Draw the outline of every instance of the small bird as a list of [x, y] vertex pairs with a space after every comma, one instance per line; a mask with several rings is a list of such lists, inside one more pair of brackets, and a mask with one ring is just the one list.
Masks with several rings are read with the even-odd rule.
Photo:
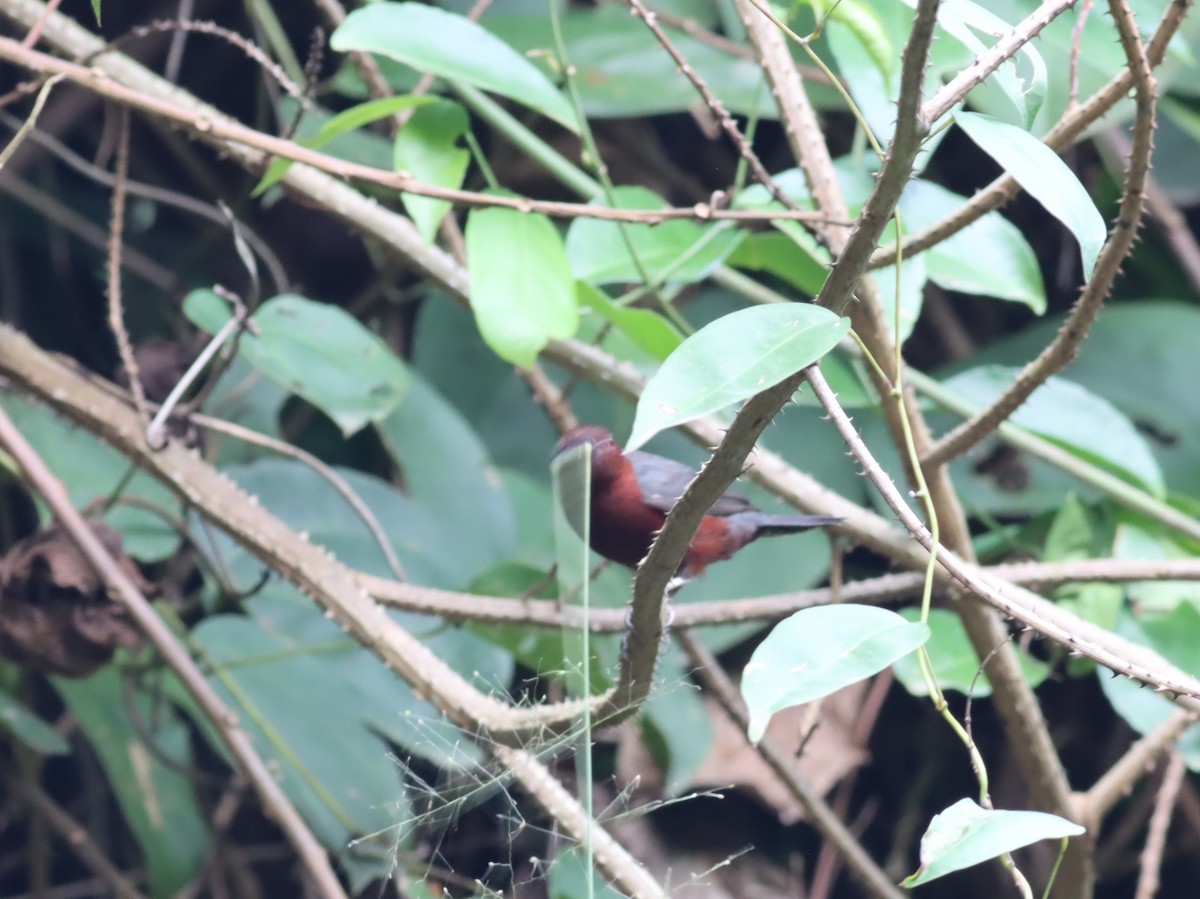
[[[698, 471], [673, 459], [639, 451], [623, 453], [609, 430], [587, 424], [568, 431], [555, 446], [555, 457], [582, 444], [591, 444], [591, 474], [590, 537], [592, 549], [604, 557], [634, 569], [646, 554], [670, 511]], [[800, 514], [782, 515], [764, 513], [735, 492], [724, 493], [704, 516], [675, 576], [681, 582], [700, 576], [709, 564], [730, 558], [744, 546], [762, 536], [794, 533], [841, 522], [839, 517]]]

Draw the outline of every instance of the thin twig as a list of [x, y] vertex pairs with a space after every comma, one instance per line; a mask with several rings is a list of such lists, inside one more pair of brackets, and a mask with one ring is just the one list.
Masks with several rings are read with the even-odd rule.
[[1182, 753], [1175, 751], [1171, 755], [1155, 800], [1154, 809], [1149, 823], [1146, 841], [1141, 855], [1139, 876], [1134, 899], [1155, 899], [1160, 885], [1160, 871], [1173, 812], [1187, 769], [1187, 764]]
[[131, 342], [124, 323], [121, 278], [121, 260], [124, 230], [125, 184], [128, 172], [130, 127], [130, 114], [127, 108], [122, 107], [116, 110], [118, 135], [116, 162], [112, 195], [107, 266], [108, 317], [110, 329], [115, 339], [121, 360], [127, 374], [135, 407], [140, 418], [148, 424], [150, 419], [145, 392]]
[[657, 21], [657, 14], [649, 10], [641, 0], [628, 0], [630, 7], [637, 16], [643, 20], [659, 43], [676, 64], [679, 70], [692, 84], [729, 138], [734, 144], [739, 154], [750, 167], [755, 177], [767, 190], [774, 199], [786, 208], [794, 210], [800, 207], [785, 193], [767, 170], [738, 126], [732, 115], [690, 63], [678, 50]]
[[61, 840], [103, 883], [106, 889], [119, 899], [145, 899], [144, 895], [131, 883], [127, 876], [110, 862], [106, 854], [94, 841], [89, 833], [31, 779], [10, 774], [4, 780], [6, 788], [25, 803], [33, 813], [45, 820]]

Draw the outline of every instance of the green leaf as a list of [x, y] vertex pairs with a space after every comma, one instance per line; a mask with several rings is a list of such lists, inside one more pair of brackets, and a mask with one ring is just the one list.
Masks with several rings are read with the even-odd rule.
[[[170, 490], [143, 472], [134, 469], [130, 460], [82, 428], [75, 427], [46, 408], [10, 392], [0, 393], [0, 403], [18, 428], [64, 485], [77, 508], [83, 508], [99, 500], [107, 500], [120, 487], [120, 495], [138, 499], [176, 515], [180, 514], [180, 502]], [[179, 547], [180, 535], [159, 515], [149, 509], [117, 504], [102, 518], [121, 534], [124, 551], [144, 561], [158, 561], [172, 555]], [[45, 526], [55, 520], [50, 508], [38, 500], [39, 519]]]
[[872, 606], [842, 604], [805, 609], [794, 614], [776, 626], [755, 650], [743, 673], [741, 690], [748, 707], [750, 719], [748, 735], [756, 743], [762, 738], [770, 718], [776, 711], [821, 698], [879, 672], [923, 644], [931, 633], [924, 624], [907, 622], [895, 612]]
[[[643, 281], [642, 270], [651, 282], [691, 283], [706, 277], [735, 249], [742, 236], [740, 231], [719, 224], [701, 225], [685, 220], [668, 221], [658, 225], [628, 224], [589, 218], [577, 218], [572, 223], [566, 236], [566, 251], [576, 278], [597, 285]], [[667, 208], [667, 204], [661, 197], [642, 187], [625, 186], [614, 189], [614, 200], [619, 209], [652, 210]], [[630, 242], [637, 254], [637, 264], [630, 254]], [[606, 205], [598, 201], [592, 205]]]
[[682, 338], [674, 326], [660, 314], [652, 310], [619, 306], [602, 291], [583, 281], [575, 281], [576, 293], [579, 305], [596, 313], [606, 321], [623, 332], [639, 347], [659, 362], [664, 360], [682, 344]]
[[1084, 276], [1090, 278], [1106, 236], [1105, 221], [1084, 188], [1073, 173], [1054, 151], [1026, 131], [985, 115], [959, 112], [955, 117], [956, 122], [973, 141], [989, 155], [1052, 215], [1065, 225], [1079, 241]]
[[0, 727], [31, 749], [36, 752], [48, 755], [61, 755], [70, 752], [70, 745], [52, 726], [33, 713], [8, 693], [0, 689]]
[[481, 335], [498, 356], [513, 364], [529, 367], [549, 340], [573, 337], [579, 323], [572, 276], [558, 231], [547, 217], [508, 209], [474, 209], [467, 218], [466, 239], [471, 283], [470, 300]]
[[92, 8], [98, 26], [102, 25], [101, 18], [101, 0], [92, 0]]
[[[444, 100], [416, 112], [395, 138], [394, 163], [396, 170], [409, 172], [420, 181], [437, 186], [457, 189], [461, 186], [469, 166], [470, 152], [459, 145], [459, 139], [470, 130], [467, 114], [460, 105]], [[431, 244], [442, 220], [451, 208], [451, 202], [405, 193], [401, 195], [407, 210], [425, 241]]]
[[662, 430], [724, 408], [772, 386], [816, 361], [833, 347], [848, 331], [851, 324], [828, 310], [808, 304], [787, 304], [747, 308], [724, 316], [686, 339], [650, 380], [639, 400], [628, 449], [636, 449]]
[[[1200, 613], [1192, 603], [1178, 604], [1170, 614], [1136, 617], [1127, 609], [1121, 610], [1115, 630], [1118, 634], [1139, 644], [1150, 647], [1182, 670], [1189, 672], [1200, 672]], [[1179, 709], [1171, 700], [1148, 689], [1141, 683], [1125, 677], [1115, 677], [1102, 669], [1097, 675], [1101, 688], [1113, 708], [1133, 730], [1142, 735], [1148, 735]], [[1174, 749], [1180, 752], [1191, 771], [1200, 771], [1200, 726], [1194, 725], [1183, 732], [1174, 745]]]
[[[437, 97], [402, 95], [376, 99], [356, 105], [329, 118], [322, 124], [314, 135], [301, 138], [298, 142], [303, 146], [314, 150], [319, 149], [345, 134], [356, 131], [364, 126], [383, 118], [389, 117], [404, 109], [417, 108], [438, 102]], [[272, 161], [261, 179], [251, 193], [257, 197], [280, 181], [293, 164], [293, 160], [279, 158]]]
[[[1022, 47], [1016, 59], [1001, 66], [968, 95], [973, 102], [999, 94], [1012, 111], [1014, 117], [1027, 128], [1031, 126], [1046, 97], [1048, 82], [1046, 65], [1034, 42], [1027, 42]], [[989, 49], [989, 45], [979, 40], [976, 34], [1001, 35], [1010, 32], [1012, 25], [986, 8], [969, 0], [960, 0], [954, 3], [941, 4], [938, 11], [938, 25], [970, 51], [972, 61]], [[905, 0], [911, 5], [916, 6], [914, 0]], [[1025, 63], [1019, 71], [1018, 61]]]
[[1040, 812], [985, 809], [965, 797], [934, 817], [922, 838], [920, 852], [921, 865], [918, 871], [904, 880], [901, 885], [911, 888], [1045, 839], [1059, 839], [1084, 834], [1086, 829], [1060, 816]]
[[[1125, 415], [1105, 399], [1066, 379], [1051, 376], [1009, 419], [1012, 423], [1042, 436], [1138, 485], [1155, 497], [1164, 498], [1166, 493], [1162, 473], [1145, 440]], [[943, 384], [958, 395], [981, 407], [986, 406], [1011, 384], [1019, 369], [999, 366], [981, 366], [950, 378]]]
[[[695, 88], [677, 67], [643, 22], [630, 15], [627, 8], [607, 4], [585, 7], [568, 7], [560, 13], [568, 59], [577, 72], [576, 83], [585, 113], [590, 118], [620, 118], [688, 111], [698, 102]], [[779, 115], [764, 84], [761, 68], [660, 21], [678, 50], [709, 85], [718, 85], [722, 100], [733, 113], [754, 113], [772, 119]], [[519, 51], [527, 54], [556, 45], [545, 6], [531, 5], [522, 12], [487, 12], [488, 27]], [[673, 11], [695, 21], [714, 8], [694, 3], [685, 10], [659, 7], [663, 12]], [[512, 3], [505, 9], [516, 9], [521, 5]]]
[[[348, 437], [370, 422], [382, 420], [400, 404], [408, 385], [407, 368], [383, 341], [340, 308], [287, 293], [268, 299], [250, 318], [258, 333], [242, 333], [238, 345], [239, 352], [262, 373], [325, 412]], [[210, 290], [193, 291], [184, 301], [184, 312], [194, 323], [213, 334], [231, 317], [228, 304]]]
[[[960, 617], [951, 610], [934, 608], [930, 610], [928, 621], [930, 636], [926, 646], [939, 686], [944, 690], [952, 690], [977, 698], [989, 696], [993, 690], [987, 677], [982, 671], [979, 658], [968, 638]], [[914, 655], [908, 655], [896, 661], [892, 666], [897, 678], [909, 693], [915, 696], [924, 696], [929, 694]], [[1040, 685], [1050, 673], [1050, 666], [1030, 656], [1023, 651], [1018, 651], [1018, 661], [1027, 682], [1034, 687]], [[899, 614], [909, 621], [920, 621], [920, 609], [913, 607], [901, 609]]]
[[131, 720], [118, 670], [108, 666], [86, 680], [51, 677], [54, 687], [75, 716], [100, 760], [124, 817], [144, 854], [151, 893], [156, 896], [172, 895], [198, 875], [208, 850], [209, 834], [190, 778], [162, 761], [144, 744], [145, 734], [154, 741], [157, 750], [176, 760], [185, 769], [193, 766], [189, 730], [170, 707], [165, 707], [160, 698], [136, 690], [131, 702], [141, 722]]
[[516, 548], [516, 525], [514, 513], [499, 474], [482, 443], [462, 415], [420, 377], [413, 375], [408, 394], [398, 408], [376, 426], [387, 450], [400, 469], [407, 494], [456, 537], [463, 571], [480, 572], [514, 555]]
[[331, 36], [330, 46], [340, 52], [356, 50], [379, 53], [406, 64], [420, 71], [494, 92], [541, 112], [573, 131], [578, 130], [575, 114], [568, 102], [541, 72], [521, 54], [479, 25], [464, 17], [433, 7], [411, 2], [397, 3], [383, 2], [354, 10]]
[[819, 245], [810, 233], [801, 228], [794, 228], [795, 238], [785, 226], [795, 224], [779, 220], [776, 232], [747, 235], [726, 261], [728, 265], [754, 271], [764, 271], [788, 281], [808, 297], [815, 297], [826, 279], [829, 264], [828, 251]]
[[[1023, 303], [1040, 316], [1046, 310], [1046, 295], [1038, 259], [1021, 232], [998, 212], [994, 210], [922, 254], [927, 262], [929, 279], [945, 289]], [[906, 186], [901, 201], [905, 229], [910, 234], [944, 218], [958, 209], [969, 200], [931, 182], [915, 179]]]

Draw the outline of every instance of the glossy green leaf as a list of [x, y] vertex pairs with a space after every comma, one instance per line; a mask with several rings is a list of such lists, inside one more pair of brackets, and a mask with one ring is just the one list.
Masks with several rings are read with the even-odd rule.
[[[1112, 527], [1106, 527], [1099, 514], [1095, 514], [1072, 493], [1066, 496], [1051, 522], [1043, 550], [1043, 561], [1052, 562], [1103, 558], [1112, 556]], [[1119, 584], [1086, 581], [1064, 584], [1053, 592], [1058, 604], [1084, 619], [1107, 629], [1115, 627], [1118, 613], [1124, 601], [1124, 587]]]
[[[1048, 88], [1047, 69], [1036, 42], [1025, 42], [1019, 51], [1015, 59], [1000, 67], [969, 95], [973, 103], [982, 96], [997, 95], [1003, 98], [1011, 112], [1010, 117], [1027, 128], [1031, 126], [1045, 99]], [[973, 60], [988, 50], [990, 45], [980, 40], [978, 35], [1000, 35], [1008, 33], [1015, 22], [1006, 22], [990, 9], [970, 0], [958, 0], [940, 6], [938, 12], [938, 25], [969, 51]], [[912, 0], [905, 0], [911, 5], [916, 5]]]
[[516, 366], [531, 366], [548, 340], [573, 337], [579, 322], [574, 292], [574, 281], [559, 233], [548, 217], [500, 208], [474, 209], [467, 219], [466, 238], [471, 283], [470, 300], [481, 335], [497, 355]]
[[1089, 279], [1106, 236], [1105, 222], [1087, 192], [1072, 172], [1056, 153], [1028, 132], [988, 116], [974, 113], [958, 113], [954, 118], [961, 129], [991, 157], [1052, 215], [1065, 225], [1074, 235], [1079, 243], [1083, 270]]
[[[407, 171], [421, 182], [448, 188], [460, 188], [469, 166], [470, 152], [459, 145], [459, 140], [469, 129], [468, 116], [460, 105], [440, 100], [436, 105], [417, 110], [397, 136], [395, 143], [394, 164], [397, 171]], [[452, 207], [448, 201], [405, 193], [403, 197], [405, 207], [426, 242], [432, 243], [442, 220]]]
[[[741, 232], [721, 224], [700, 225], [686, 220], [669, 221], [658, 225], [627, 224], [588, 218], [577, 218], [572, 222], [566, 236], [566, 251], [576, 278], [597, 285], [617, 283], [641, 282], [644, 274], [652, 282], [692, 283], [706, 277], [733, 252], [741, 238]], [[668, 205], [660, 197], [643, 187], [625, 186], [614, 189], [614, 200], [618, 208], [640, 210], [663, 209]], [[630, 242], [636, 253], [637, 261], [630, 255]]]
[[[977, 698], [989, 696], [993, 690], [987, 677], [982, 671], [979, 657], [970, 642], [959, 616], [951, 610], [935, 608], [930, 610], [928, 622], [930, 637], [925, 647], [930, 657], [939, 686], [946, 691], [952, 690]], [[928, 692], [915, 656], [909, 655], [895, 661], [893, 668], [897, 678], [908, 692], [915, 696], [926, 696]], [[1050, 666], [1019, 650], [1018, 661], [1027, 682], [1034, 687], [1042, 683], [1050, 672]], [[908, 621], [920, 621], [920, 609], [913, 607], [900, 610], [900, 614]]]
[[[1166, 496], [1162, 473], [1145, 440], [1125, 415], [1109, 402], [1077, 384], [1062, 378], [1052, 377], [1031, 396], [1009, 419], [1012, 423], [1044, 437], [1140, 486], [1156, 497]], [[993, 401], [1016, 377], [1019, 369], [997, 366], [981, 366], [955, 376], [944, 382], [947, 388], [981, 408]]]
[[894, 612], [873, 606], [843, 604], [810, 608], [796, 613], [777, 625], [755, 650], [743, 673], [741, 690], [747, 704], [750, 720], [748, 735], [756, 743], [761, 739], [773, 714], [783, 709], [821, 698], [879, 672], [923, 644], [929, 637], [929, 628], [923, 624], [909, 622]]
[[619, 306], [602, 291], [583, 281], [576, 281], [575, 286], [579, 305], [594, 312], [610, 324], [624, 332], [636, 345], [658, 361], [665, 360], [682, 342], [682, 338], [677, 330], [665, 317], [654, 310]]
[[36, 752], [48, 755], [61, 755], [70, 752], [70, 745], [53, 727], [32, 712], [6, 691], [0, 690], [0, 729], [6, 731], [26, 746]]
[[577, 130], [575, 114], [568, 102], [541, 72], [520, 53], [481, 26], [463, 16], [424, 4], [382, 2], [354, 10], [330, 37], [330, 45], [340, 53], [355, 50], [379, 53], [404, 63], [419, 71], [492, 91], [549, 116], [573, 131]]
[[[1039, 264], [1035, 254], [1021, 232], [997, 211], [992, 211], [922, 254], [926, 260], [929, 278], [944, 289], [1024, 303], [1037, 314], [1045, 313], [1046, 294]], [[900, 203], [906, 233], [912, 233], [945, 218], [966, 203], [967, 199], [929, 181], [915, 179], [906, 186]]]
[[408, 495], [457, 538], [461, 568], [473, 575], [513, 556], [516, 546], [514, 513], [498, 472], [475, 432], [459, 413], [420, 377], [414, 374], [404, 402], [377, 426], [380, 437], [398, 467]]
[[[370, 422], [386, 418], [402, 400], [408, 384], [407, 368], [384, 342], [341, 308], [285, 293], [265, 301], [250, 318], [258, 333], [243, 333], [238, 343], [239, 352], [265, 375], [322, 410], [349, 436]], [[212, 334], [230, 318], [229, 305], [209, 290], [194, 291], [184, 300], [184, 311], [192, 321]]]
[[811, 364], [835, 346], [848, 331], [850, 322], [825, 309], [809, 304], [788, 304], [747, 308], [721, 318], [689, 337], [665, 362], [648, 383], [638, 403], [629, 449], [636, 449], [660, 431], [736, 403], [774, 385]]
[[190, 777], [159, 759], [144, 743], [147, 735], [153, 740], [157, 751], [168, 755], [186, 769], [193, 765], [189, 730], [169, 706], [165, 707], [160, 698], [135, 689], [132, 701], [140, 722], [134, 723], [124, 697], [121, 674], [110, 665], [88, 679], [51, 678], [55, 688], [77, 720], [100, 761], [122, 813], [143, 852], [152, 895], [171, 896], [198, 875], [208, 852], [207, 814], [200, 809]]
[[[437, 102], [437, 98], [426, 96], [401, 95], [376, 99], [359, 104], [330, 117], [321, 124], [315, 134], [301, 137], [298, 142], [305, 147], [316, 150], [344, 135], [357, 130], [380, 119], [389, 117], [402, 110], [416, 108]], [[258, 196], [280, 181], [294, 163], [289, 159], [277, 158], [271, 162], [263, 176], [253, 190], [252, 195]]]
[[[1170, 534], [1136, 519], [1118, 522], [1112, 548], [1112, 558], [1128, 560], [1178, 560], [1194, 558], [1193, 553], [1172, 538]], [[1124, 592], [1133, 606], [1150, 615], [1170, 614], [1179, 605], [1186, 602], [1200, 610], [1200, 581], [1190, 580], [1171, 581], [1166, 580], [1125, 583]]]
[[965, 797], [934, 817], [921, 840], [920, 853], [921, 865], [918, 871], [904, 880], [901, 885], [910, 888], [932, 881], [955, 871], [961, 870], [1046, 839], [1061, 839], [1086, 833], [1084, 828], [1062, 817], [1040, 812], [985, 809]]
[[[75, 506], [82, 509], [98, 501], [106, 501], [120, 487], [122, 496], [133, 497], [178, 515], [180, 505], [174, 494], [144, 472], [134, 469], [131, 477], [132, 462], [85, 430], [73, 426], [43, 406], [30, 402], [11, 392], [0, 393], [0, 404], [51, 470], [64, 484]], [[180, 545], [180, 535], [160, 516], [149, 509], [117, 504], [101, 517], [121, 534], [125, 553], [146, 561], [158, 561], [174, 553]], [[55, 519], [49, 507], [38, 501], [39, 521], [48, 526]]]

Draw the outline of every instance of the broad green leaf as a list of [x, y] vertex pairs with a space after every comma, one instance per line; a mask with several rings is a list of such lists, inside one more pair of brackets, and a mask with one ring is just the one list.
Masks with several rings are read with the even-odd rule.
[[1086, 191], [1072, 172], [1056, 153], [1035, 137], [1020, 128], [981, 114], [959, 112], [955, 117], [956, 122], [973, 141], [990, 156], [1051, 214], [1071, 230], [1079, 243], [1083, 270], [1086, 278], [1090, 278], [1106, 236], [1105, 222]]
[[575, 114], [568, 102], [541, 72], [521, 54], [481, 26], [463, 16], [423, 4], [382, 2], [354, 10], [330, 37], [330, 46], [340, 52], [356, 50], [378, 53], [406, 64], [419, 71], [492, 91], [545, 114], [574, 132], [578, 130]]
[[666, 318], [654, 310], [619, 306], [602, 291], [583, 281], [575, 281], [578, 304], [596, 313], [606, 321], [626, 334], [633, 342], [656, 360], [665, 360], [682, 342], [682, 337]]
[[70, 752], [70, 745], [53, 727], [32, 712], [7, 692], [0, 689], [0, 729], [4, 730], [36, 752], [48, 755], [61, 755]]
[[[470, 129], [467, 114], [459, 104], [439, 100], [435, 105], [418, 110], [396, 137], [394, 159], [395, 169], [407, 171], [420, 181], [438, 186], [457, 189], [461, 186], [470, 163], [470, 152], [459, 145], [459, 139]], [[442, 220], [452, 207], [447, 201], [405, 193], [402, 200], [425, 242], [432, 243]]]
[[925, 643], [931, 633], [924, 624], [909, 622], [894, 612], [873, 606], [842, 604], [816, 607], [797, 612], [776, 626], [755, 650], [743, 673], [741, 690], [748, 707], [750, 722], [747, 735], [756, 743], [762, 738], [771, 716], [782, 709], [818, 699], [875, 674]]
[[497, 355], [515, 365], [529, 367], [549, 340], [573, 337], [579, 322], [573, 279], [559, 233], [549, 218], [505, 208], [474, 209], [467, 218], [466, 241], [471, 282], [470, 300], [481, 335]]
[[[1160, 528], [1149, 529], [1143, 522], [1136, 520], [1118, 522], [1112, 548], [1112, 556], [1117, 559], [1174, 560], [1193, 558], [1194, 554], [1171, 538], [1171, 534]], [[1132, 582], [1125, 585], [1125, 593], [1136, 608], [1151, 615], [1168, 614], [1185, 601], [1200, 610], [1200, 581], [1190, 580], [1173, 581], [1157, 580], [1156, 581]]]
[[143, 852], [152, 896], [171, 896], [198, 875], [208, 852], [209, 833], [190, 778], [158, 758], [144, 743], [147, 736], [154, 741], [157, 751], [168, 755], [186, 769], [193, 765], [189, 730], [170, 707], [165, 707], [160, 698], [137, 689], [131, 703], [141, 721], [133, 722], [123, 692], [120, 673], [110, 665], [88, 679], [51, 678], [55, 688], [78, 721], [100, 761], [124, 818]]
[[[65, 486], [75, 506], [81, 509], [99, 501], [106, 501], [120, 488], [120, 495], [138, 499], [178, 515], [180, 503], [172, 492], [145, 473], [134, 469], [128, 459], [87, 431], [69, 424], [45, 407], [27, 400], [12, 392], [0, 393], [0, 403], [21, 432]], [[125, 553], [145, 561], [157, 561], [172, 555], [179, 548], [180, 536], [160, 515], [146, 509], [118, 503], [101, 517], [121, 534]], [[44, 526], [55, 520], [48, 507], [38, 500], [39, 519]]]
[[[1031, 396], [1009, 419], [1012, 423], [1042, 436], [1138, 485], [1154, 496], [1162, 498], [1166, 492], [1161, 471], [1145, 440], [1125, 415], [1104, 399], [1077, 384], [1062, 378], [1052, 377]], [[1012, 383], [1019, 370], [1000, 366], [981, 366], [955, 376], [944, 382], [947, 389], [981, 407], [987, 405]]]
[[[1024, 43], [1016, 58], [1000, 67], [969, 95], [974, 102], [981, 95], [1000, 94], [1013, 112], [1013, 118], [1019, 121], [1027, 128], [1031, 126], [1045, 99], [1048, 86], [1046, 65], [1034, 42]], [[970, 0], [955, 0], [940, 5], [938, 12], [938, 25], [970, 51], [973, 60], [990, 48], [977, 35], [1001, 35], [1010, 31], [1013, 23], [1007, 22], [988, 9]], [[912, 6], [914, 0], [905, 0]]]
[[640, 397], [628, 449], [635, 449], [662, 430], [724, 408], [772, 386], [816, 361], [833, 347], [849, 331], [849, 321], [825, 309], [807, 303], [752, 307], [724, 316], [686, 339], [651, 379]]
[[[318, 129], [314, 135], [301, 137], [298, 142], [303, 146], [314, 150], [319, 149], [343, 135], [357, 130], [377, 120], [391, 116], [404, 109], [416, 108], [438, 102], [436, 97], [402, 95], [382, 98], [365, 102], [345, 110], [327, 119]], [[292, 159], [274, 159], [252, 192], [252, 196], [258, 196], [280, 181], [293, 164]]]
[[[1115, 630], [1119, 635], [1153, 649], [1182, 670], [1200, 675], [1200, 613], [1193, 603], [1179, 603], [1170, 614], [1136, 617], [1127, 609], [1121, 611]], [[1107, 670], [1099, 669], [1097, 675], [1100, 686], [1113, 708], [1133, 730], [1142, 735], [1147, 735], [1179, 709], [1167, 698], [1126, 677], [1112, 676]], [[1200, 726], [1194, 725], [1183, 732], [1174, 745], [1174, 749], [1180, 752], [1191, 771], [1200, 771]]]
[[[997, 211], [992, 211], [923, 254], [927, 263], [929, 279], [947, 290], [1020, 302], [1039, 315], [1046, 311], [1046, 295], [1038, 259], [1021, 232]], [[967, 199], [929, 181], [915, 179], [906, 186], [901, 201], [904, 227], [909, 234], [944, 218], [966, 203]]]
[[[1043, 561], [1052, 562], [1104, 558], [1112, 555], [1112, 530], [1072, 493], [1067, 496], [1054, 516], [1047, 534], [1043, 554]], [[1074, 582], [1058, 587], [1054, 592], [1057, 603], [1086, 620], [1108, 629], [1114, 628], [1124, 597], [1124, 588], [1119, 584], [1096, 582]]]
[[[628, 9], [617, 5], [601, 4], [587, 7], [568, 7], [562, 11], [561, 20], [568, 57], [577, 74], [576, 83], [585, 113], [590, 118], [625, 118], [691, 110], [698, 102], [696, 91], [642, 21], [629, 14]], [[754, 113], [769, 119], [779, 116], [760, 67], [660, 21], [678, 50], [709, 85], [714, 85], [726, 107], [736, 114]], [[556, 45], [545, 6], [532, 6], [525, 12], [491, 12], [485, 18], [488, 28], [525, 55]], [[695, 22], [702, 14], [716, 8], [694, 5], [684, 15]], [[541, 68], [555, 75], [544, 63]]]
[[[597, 285], [616, 283], [641, 282], [644, 274], [652, 282], [692, 283], [710, 274], [736, 247], [741, 238], [741, 232], [720, 224], [701, 225], [685, 220], [668, 221], [658, 225], [627, 224], [588, 218], [576, 218], [567, 231], [566, 251], [576, 278]], [[666, 208], [667, 204], [657, 195], [643, 187], [625, 186], [614, 189], [614, 200], [619, 209], [652, 210]], [[630, 254], [630, 242], [636, 252], [637, 262]]]
[[911, 888], [1046, 839], [1059, 839], [1084, 834], [1084, 828], [1062, 817], [1040, 812], [985, 809], [965, 797], [934, 817], [922, 838], [920, 852], [921, 865], [918, 871], [904, 880], [901, 885]]
[[[407, 368], [384, 342], [341, 308], [285, 293], [265, 301], [250, 318], [258, 333], [243, 333], [238, 343], [239, 352], [265, 375], [325, 412], [348, 437], [370, 422], [384, 419], [401, 401], [408, 386]], [[184, 300], [184, 312], [195, 324], [213, 334], [231, 317], [228, 304], [209, 290], [195, 290]]]
[[[977, 698], [990, 696], [992, 689], [986, 674], [982, 671], [979, 658], [968, 638], [960, 617], [951, 610], [935, 608], [930, 610], [928, 622], [930, 637], [925, 645], [939, 686], [944, 690], [952, 690]], [[926, 696], [928, 692], [914, 655], [908, 655], [896, 661], [892, 666], [897, 678], [909, 693], [915, 696]], [[1027, 682], [1034, 687], [1042, 683], [1050, 672], [1050, 666], [1019, 650], [1018, 661]], [[900, 614], [908, 621], [920, 621], [920, 609], [913, 607], [900, 610]]]
[[[231, 466], [223, 471], [264, 507], [294, 530], [307, 535], [310, 542], [324, 547], [350, 568], [385, 577], [393, 576], [384, 556], [363, 519], [328, 481], [299, 461], [265, 457], [247, 465]], [[464, 588], [474, 574], [465, 563], [454, 531], [385, 481], [360, 472], [338, 468], [334, 470], [351, 490], [371, 509], [412, 582], [455, 590]], [[239, 583], [254, 583], [262, 564], [239, 547], [229, 546], [229, 565]]]
[[791, 283], [806, 296], [815, 297], [824, 283], [828, 270], [828, 251], [819, 245], [810, 233], [801, 228], [795, 228], [794, 233], [802, 236], [797, 239], [782, 226], [789, 224], [781, 221], [776, 224], [779, 230], [770, 233], [748, 234], [725, 262], [737, 268], [768, 272]]
[[[335, 627], [322, 646], [312, 646], [301, 635], [267, 628], [252, 614], [209, 616], [194, 629], [192, 638], [204, 655], [212, 684], [235, 714], [292, 803], [324, 845], [343, 862], [370, 854], [377, 858], [375, 877], [386, 876], [390, 846], [404, 845], [411, 834], [403, 825], [414, 820], [404, 790], [401, 770], [386, 741], [371, 728], [372, 720], [395, 717], [405, 706], [417, 706], [398, 680], [387, 705], [373, 706], [352, 678], [350, 666], [363, 651]], [[254, 600], [252, 605], [288, 602], [317, 617], [322, 617], [303, 596], [285, 600], [270, 591]], [[350, 840], [365, 833], [377, 836], [350, 845]]]
[[457, 538], [461, 567], [471, 573], [482, 571], [514, 555], [516, 548], [514, 513], [498, 472], [473, 429], [454, 408], [419, 376], [414, 374], [406, 397], [399, 407], [376, 427], [384, 445], [399, 468], [406, 493]]

